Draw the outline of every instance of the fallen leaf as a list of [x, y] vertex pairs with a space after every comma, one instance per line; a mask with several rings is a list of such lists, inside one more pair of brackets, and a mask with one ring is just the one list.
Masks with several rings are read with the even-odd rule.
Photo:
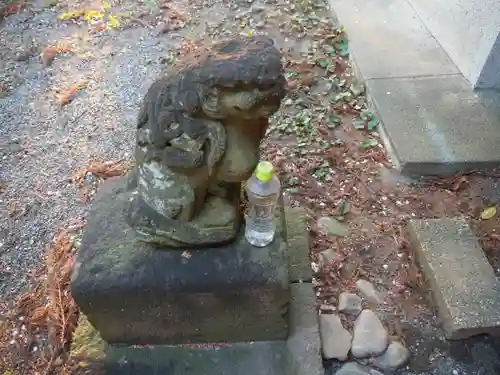
[[325, 58], [321, 58], [316, 60], [316, 65], [317, 65], [322, 68], [327, 68], [329, 64], [328, 60]]
[[83, 19], [89, 23], [95, 22], [103, 19], [104, 17], [104, 12], [97, 10], [88, 10], [84, 12]]
[[85, 15], [85, 10], [74, 10], [76, 11], [65, 12], [59, 15], [58, 18], [60, 20], [66, 21], [73, 20], [77, 19]]
[[48, 308], [47, 306], [43, 306], [34, 310], [31, 317], [31, 322], [34, 323], [39, 323], [46, 319], [46, 317], [48, 313]]
[[481, 219], [486, 220], [493, 218], [496, 214], [497, 211], [495, 206], [493, 206], [483, 210], [480, 215]]
[[0, 20], [3, 16], [4, 17], [17, 13], [21, 10], [24, 5], [24, 1], [19, 1], [19, 2], [12, 4], [5, 6], [7, 7], [1, 8], [0, 9]]
[[119, 21], [117, 17], [112, 15], [111, 14], [108, 18], [108, 26], [112, 28], [117, 29], [121, 26]]
[[355, 98], [361, 95], [365, 92], [365, 88], [363, 84], [360, 82], [354, 82], [356, 83], [352, 83], [349, 88]]
[[357, 119], [359, 120], [354, 121], [354, 127], [359, 130], [361, 130], [365, 129], [366, 125], [365, 120], [361, 120]]
[[336, 115], [329, 115], [327, 118], [328, 123], [328, 127], [332, 128], [336, 127], [342, 123], [342, 118]]
[[106, 30], [107, 26], [103, 24], [97, 24], [99, 25], [95, 25], [92, 29], [92, 30], [97, 31], [102, 31]]
[[364, 148], [368, 148], [373, 147], [377, 145], [378, 145], [378, 141], [375, 139], [366, 139], [368, 140], [364, 140], [360, 143], [360, 147]]
[[52, 63], [54, 59], [58, 54], [71, 51], [71, 47], [68, 45], [57, 45], [55, 46], [49, 46], [44, 49], [41, 55], [42, 64], [47, 67], [48, 66]]
[[372, 130], [378, 125], [378, 121], [376, 117], [374, 115], [368, 122], [367, 128], [369, 129], [367, 130]]
[[62, 105], [63, 106], [69, 104], [74, 97], [77, 92], [87, 86], [88, 82], [87, 80], [82, 80], [82, 81], [78, 83], [73, 85], [68, 89], [59, 95], [57, 99], [58, 104]]

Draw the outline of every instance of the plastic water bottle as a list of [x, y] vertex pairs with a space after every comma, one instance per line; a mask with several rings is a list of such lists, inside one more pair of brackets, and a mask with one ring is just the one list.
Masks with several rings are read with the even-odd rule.
[[249, 211], [246, 217], [245, 238], [252, 245], [258, 247], [265, 247], [273, 241], [276, 230], [275, 214], [281, 191], [281, 184], [273, 166], [270, 162], [264, 161], [258, 164], [256, 170], [247, 182], [246, 191], [249, 203]]

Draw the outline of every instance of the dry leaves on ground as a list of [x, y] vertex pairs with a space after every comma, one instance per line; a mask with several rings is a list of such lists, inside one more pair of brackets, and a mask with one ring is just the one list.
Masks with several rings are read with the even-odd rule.
[[19, 0], [21, 1], [13, 2], [4, 6], [0, 6], [0, 21], [4, 18], [10, 15], [18, 13], [23, 7], [25, 4], [25, 0]]
[[41, 374], [64, 374], [64, 364], [67, 359], [72, 335], [78, 319], [78, 308], [70, 293], [70, 281], [74, 262], [73, 241], [72, 232], [81, 229], [84, 224], [74, 225], [70, 230], [62, 230], [55, 236], [53, 241], [46, 251], [46, 262], [44, 267], [36, 272], [36, 283], [34, 288], [18, 297], [8, 318], [5, 331], [0, 342], [0, 356], [3, 360], [2, 371], [11, 371], [11, 375]]
[[88, 166], [81, 168], [73, 175], [72, 180], [73, 182], [83, 189], [83, 201], [86, 203], [90, 201], [91, 197], [93, 197], [100, 183], [109, 178], [118, 177], [124, 175], [133, 168], [133, 163], [121, 160], [117, 161], [91, 161]]
[[88, 166], [79, 169], [73, 176], [72, 181], [82, 188], [85, 184], [85, 178], [90, 174], [96, 176], [99, 180], [101, 182], [109, 178], [121, 176], [128, 172], [132, 168], [132, 164], [121, 160], [118, 161], [94, 161], [90, 162]]
[[160, 7], [163, 11], [162, 22], [162, 26], [160, 32], [164, 33], [181, 29], [185, 26], [188, 19], [186, 16], [172, 6], [173, 5], [165, 4]]

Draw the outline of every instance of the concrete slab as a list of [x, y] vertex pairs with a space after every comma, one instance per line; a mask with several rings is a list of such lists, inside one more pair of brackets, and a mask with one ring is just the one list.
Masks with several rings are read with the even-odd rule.
[[340, 23], [345, 26], [349, 40], [351, 56], [361, 74], [364, 79], [399, 77], [430, 76], [457, 74], [459, 70], [417, 17], [414, 11], [405, 0], [329, 0], [331, 9], [336, 15]]
[[474, 235], [466, 222], [463, 218], [442, 218], [444, 219], [410, 220], [408, 224], [408, 229], [412, 244], [415, 248], [418, 260], [431, 287], [441, 321], [447, 338], [453, 340], [466, 338], [479, 334], [500, 334], [500, 283]]
[[396, 79], [374, 79], [366, 82], [369, 97], [382, 123], [381, 133], [397, 167], [406, 175], [449, 175], [468, 169], [486, 169], [500, 166], [500, 113], [489, 106], [485, 106], [479, 97], [471, 88], [467, 80], [461, 75], [436, 77]]
[[106, 370], [105, 375], [146, 375], [157, 374], [180, 375], [299, 375], [324, 375], [324, 370], [322, 364], [317, 314], [315, 308], [315, 298], [312, 285], [308, 283], [291, 284], [292, 302], [289, 314], [290, 335], [288, 340], [222, 344], [207, 344], [187, 346], [110, 346], [95, 337], [99, 335], [82, 315], [76, 331], [71, 350], [71, 357], [76, 360], [91, 363], [102, 362]]
[[411, 5], [422, 21], [468, 80], [474, 85], [484, 88], [500, 87], [500, 36], [500, 8], [497, 0], [480, 0], [476, 1], [466, 0], [407, 0]]

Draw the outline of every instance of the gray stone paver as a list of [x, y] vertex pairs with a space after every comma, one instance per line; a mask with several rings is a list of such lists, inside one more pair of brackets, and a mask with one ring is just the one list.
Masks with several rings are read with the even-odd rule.
[[478, 96], [442, 47], [407, 0], [329, 0], [331, 8], [338, 20], [347, 29], [351, 56], [358, 75], [366, 81], [369, 98], [380, 119], [381, 125], [379, 130], [394, 164], [403, 174], [419, 176], [424, 175], [449, 175], [465, 170], [500, 166], [500, 150], [498, 146], [500, 139], [500, 111], [492, 107], [493, 100], [486, 101]]
[[403, 173], [411, 175], [446, 175], [456, 173], [463, 169], [496, 167], [500, 165], [500, 114], [483, 105], [478, 95], [471, 90], [467, 81], [460, 75], [444, 77], [371, 80], [367, 81], [368, 92], [383, 124], [383, 128], [395, 156]]
[[447, 338], [453, 340], [466, 338], [480, 334], [491, 334], [500, 332], [500, 283], [487, 259], [476, 238], [463, 218], [440, 218], [442, 219], [410, 220], [408, 227], [413, 245], [416, 251], [418, 260], [431, 287], [445, 333]]
[[345, 26], [348, 34], [351, 53], [359, 71], [364, 79], [455, 74], [460, 72], [440, 46], [419, 20], [413, 10], [405, 0], [330, 0], [330, 7], [337, 16], [340, 23]]

